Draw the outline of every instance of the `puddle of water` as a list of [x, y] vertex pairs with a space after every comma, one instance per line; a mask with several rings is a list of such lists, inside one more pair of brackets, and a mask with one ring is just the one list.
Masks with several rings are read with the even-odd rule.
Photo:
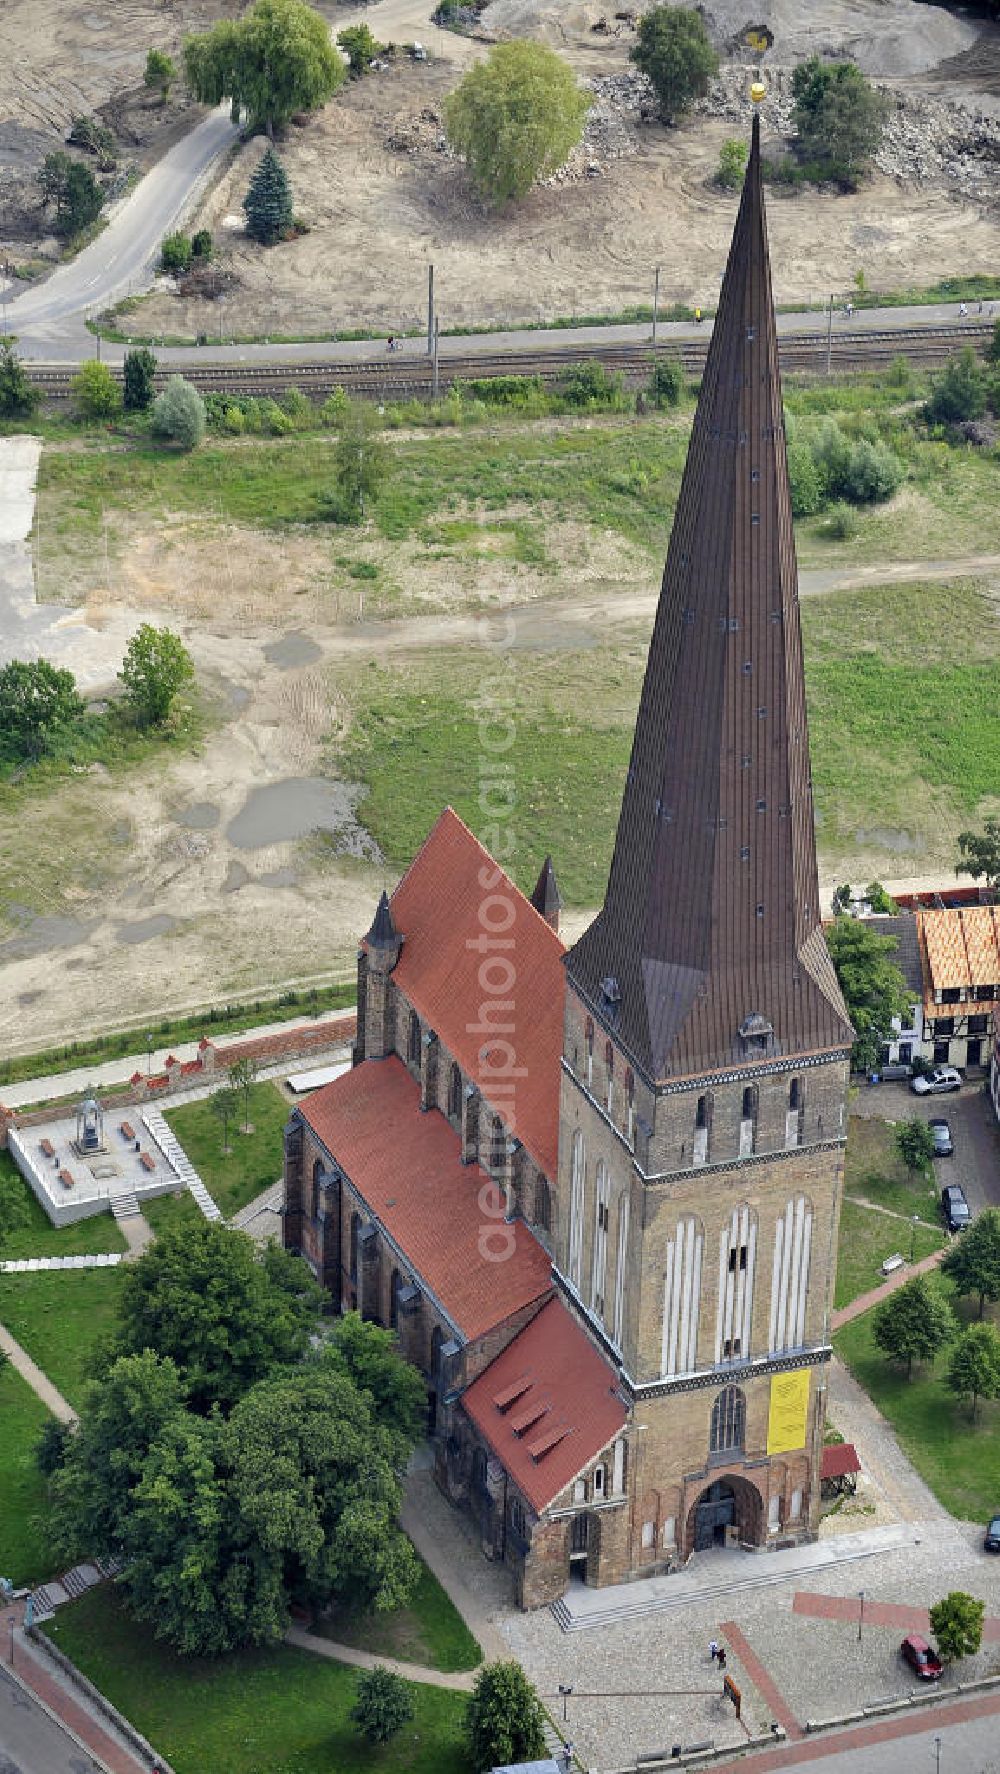
[[237, 849], [248, 850], [300, 839], [315, 831], [335, 832], [345, 826], [352, 826], [354, 793], [348, 785], [315, 778], [293, 778], [259, 787], [251, 791], [241, 811], [228, 823], [227, 838]]
[[231, 894], [237, 892], [246, 885], [250, 878], [249, 872], [245, 866], [236, 860], [232, 860], [229, 864], [227, 874], [223, 883], [222, 892], [226, 894]]
[[285, 866], [262, 874], [257, 879], [257, 884], [269, 888], [293, 887], [298, 885], [298, 874], [290, 867]]
[[860, 828], [854, 834], [857, 842], [861, 845], [868, 845], [888, 852], [905, 854], [915, 852], [919, 847], [916, 837], [909, 832], [899, 829], [877, 827], [868, 829]]
[[119, 925], [117, 932], [117, 941], [121, 944], [130, 946], [140, 944], [171, 932], [177, 928], [177, 920], [168, 914], [156, 914], [151, 917], [128, 924]]
[[[73, 918], [54, 916], [33, 916], [28, 912], [19, 934], [0, 944], [0, 961], [10, 961], [24, 958], [54, 950], [72, 947], [85, 940], [90, 934], [88, 926]], [[23, 916], [24, 909], [12, 906], [7, 909], [17, 917]]]
[[174, 816], [175, 822], [188, 829], [199, 830], [213, 830], [219, 823], [221, 815], [218, 806], [209, 802], [198, 802], [191, 805]]
[[263, 651], [265, 660], [281, 669], [288, 669], [313, 664], [322, 657], [322, 649], [313, 639], [299, 631], [292, 631], [264, 646]]

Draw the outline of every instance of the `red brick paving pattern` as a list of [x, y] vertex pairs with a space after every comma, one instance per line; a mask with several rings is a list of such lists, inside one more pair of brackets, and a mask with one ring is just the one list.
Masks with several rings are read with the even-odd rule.
[[[930, 1631], [928, 1610], [865, 1599], [863, 1619], [865, 1625], [894, 1627], [904, 1632], [918, 1632], [926, 1635]], [[843, 1597], [797, 1591], [793, 1600], [793, 1613], [820, 1619], [858, 1621], [860, 1612], [858, 1597]], [[983, 1643], [1000, 1642], [1000, 1619], [988, 1616], [983, 1623]]]
[[906, 1263], [882, 1284], [860, 1296], [845, 1307], [833, 1312], [831, 1320], [832, 1331], [836, 1332], [845, 1324], [860, 1316], [895, 1292], [916, 1275], [926, 1273], [938, 1266], [946, 1252], [942, 1249], [913, 1264]]
[[111, 1774], [147, 1774], [146, 1766], [108, 1735], [60, 1685], [52, 1679], [23, 1639], [18, 1638], [14, 1667], [23, 1683], [46, 1706], [56, 1719], [63, 1722]]
[[803, 1734], [798, 1723], [765, 1667], [757, 1657], [746, 1638], [734, 1622], [722, 1622], [719, 1628], [720, 1635], [725, 1639], [769, 1709], [771, 1717], [782, 1725], [790, 1737], [800, 1738]]
[[1000, 1714], [1000, 1695], [995, 1693], [981, 1698], [964, 1700], [951, 1705], [944, 1703], [910, 1712], [902, 1712], [890, 1719], [827, 1733], [729, 1762], [713, 1764], [714, 1774], [765, 1774], [876, 1744], [960, 1725], [981, 1718]]

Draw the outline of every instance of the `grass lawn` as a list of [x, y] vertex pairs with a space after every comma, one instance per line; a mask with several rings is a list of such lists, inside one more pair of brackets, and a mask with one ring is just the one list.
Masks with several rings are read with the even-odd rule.
[[121, 1277], [117, 1269], [55, 1271], [0, 1275], [0, 1320], [69, 1402], [79, 1409], [81, 1405], [96, 1341], [112, 1330]]
[[0, 1153], [0, 1188], [10, 1184], [23, 1198], [25, 1210], [24, 1222], [9, 1235], [0, 1251], [0, 1258], [10, 1259], [118, 1252], [126, 1250], [126, 1242], [111, 1212], [106, 1212], [64, 1228], [54, 1228], [28, 1185], [21, 1176], [8, 1152]]
[[285, 1646], [208, 1661], [178, 1658], [130, 1621], [107, 1585], [59, 1611], [49, 1630], [54, 1640], [182, 1774], [383, 1774], [473, 1774], [459, 1737], [465, 1697], [426, 1686], [413, 1686], [414, 1718], [388, 1747], [372, 1748], [357, 1734], [348, 1717], [355, 1695], [355, 1671]]
[[[860, 1198], [909, 1218], [915, 1215], [939, 1228], [938, 1192], [931, 1166], [926, 1173], [915, 1175], [907, 1170], [898, 1154], [894, 1126], [885, 1121], [852, 1115], [849, 1122], [845, 1164], [845, 1195]], [[895, 1249], [904, 1235], [903, 1227], [897, 1227]]]
[[[891, 1362], [873, 1345], [871, 1312], [843, 1327], [834, 1338], [835, 1349], [894, 1429], [910, 1460], [944, 1506], [959, 1518], [982, 1522], [996, 1511], [1000, 1497], [1000, 1402], [980, 1403], [978, 1423], [972, 1424], [969, 1406], [956, 1400], [943, 1382], [949, 1353], [944, 1351], [933, 1366], [915, 1367], [913, 1379], [907, 1380], [903, 1367]], [[963, 1318], [968, 1318], [970, 1302], [959, 1304]]]
[[431, 1571], [418, 1556], [420, 1577], [410, 1606], [387, 1613], [360, 1614], [344, 1608], [331, 1613], [315, 1628], [321, 1635], [340, 1643], [447, 1672], [467, 1671], [476, 1668], [483, 1658], [481, 1648]]
[[946, 1243], [944, 1232], [920, 1223], [914, 1231], [911, 1225], [864, 1207], [848, 1198], [842, 1204], [834, 1308], [844, 1307], [882, 1281], [880, 1265], [889, 1255], [899, 1252], [908, 1260], [912, 1246], [916, 1262]]
[[224, 1215], [227, 1219], [283, 1175], [283, 1132], [291, 1107], [274, 1084], [266, 1082], [252, 1086], [249, 1095], [249, 1117], [252, 1133], [244, 1134], [244, 1099], [242, 1091], [235, 1100], [236, 1113], [231, 1118], [227, 1132], [230, 1152], [224, 1155], [222, 1127], [210, 1108], [210, 1099], [203, 1099], [165, 1112], [165, 1118]]
[[196, 1223], [202, 1216], [190, 1193], [185, 1190], [182, 1194], [169, 1194], [153, 1198], [143, 1206], [143, 1214], [155, 1233], [159, 1234], [178, 1225]]
[[16, 1371], [8, 1363], [0, 1369], [0, 1574], [19, 1585], [51, 1575], [55, 1570], [38, 1517], [44, 1515], [47, 1507], [44, 1481], [35, 1466], [33, 1448], [49, 1413]]

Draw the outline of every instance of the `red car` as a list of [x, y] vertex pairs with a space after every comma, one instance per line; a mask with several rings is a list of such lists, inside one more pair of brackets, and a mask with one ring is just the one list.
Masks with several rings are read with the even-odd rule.
[[910, 1666], [919, 1679], [926, 1681], [935, 1681], [941, 1678], [943, 1667], [940, 1658], [923, 1637], [917, 1634], [911, 1634], [903, 1639], [900, 1648], [902, 1657]]

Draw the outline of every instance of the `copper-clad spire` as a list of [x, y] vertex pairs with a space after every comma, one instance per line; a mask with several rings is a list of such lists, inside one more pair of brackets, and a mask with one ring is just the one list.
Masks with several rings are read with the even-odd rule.
[[757, 1055], [841, 1049], [851, 1041], [850, 1025], [821, 930], [795, 558], [760, 161], [759, 118], [755, 114], [750, 158], [695, 419], [664, 572], [604, 908], [567, 957], [569, 979], [652, 1077], [706, 1072]]

